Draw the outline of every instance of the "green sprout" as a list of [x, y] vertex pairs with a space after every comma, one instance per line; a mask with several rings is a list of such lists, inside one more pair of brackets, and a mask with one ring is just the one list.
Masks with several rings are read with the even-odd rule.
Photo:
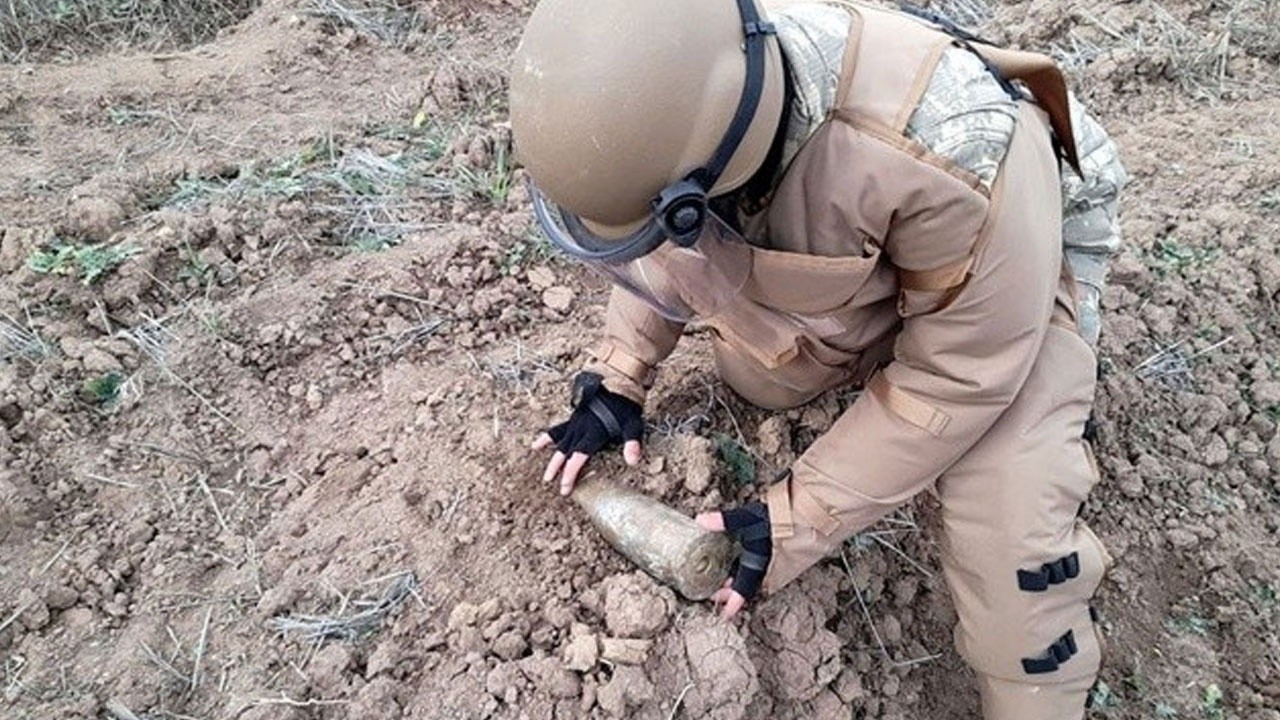
[[744, 447], [734, 439], [725, 434], [716, 434], [712, 439], [719, 459], [727, 466], [731, 476], [741, 485], [750, 485], [755, 483], [757, 478], [757, 471], [754, 459]]
[[85, 381], [83, 388], [83, 395], [86, 400], [101, 407], [109, 407], [115, 404], [119, 397], [126, 380], [124, 376], [116, 372], [110, 372], [102, 376]]
[[109, 247], [102, 245], [79, 246], [59, 243], [48, 250], [35, 251], [28, 259], [28, 266], [31, 270], [43, 274], [78, 275], [84, 285], [91, 285], [122, 264], [129, 258], [141, 252], [138, 248], [124, 245]]

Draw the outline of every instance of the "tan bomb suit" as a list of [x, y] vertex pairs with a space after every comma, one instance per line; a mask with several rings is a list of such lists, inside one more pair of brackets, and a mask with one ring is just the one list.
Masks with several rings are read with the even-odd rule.
[[[766, 496], [773, 528], [773, 557], [764, 588], [773, 593], [849, 538], [927, 488], [935, 487], [944, 509], [944, 568], [958, 610], [957, 648], [979, 676], [985, 716], [997, 720], [1077, 720], [1100, 664], [1100, 642], [1088, 603], [1109, 563], [1104, 548], [1076, 514], [1098, 477], [1083, 432], [1094, 392], [1096, 357], [1076, 331], [1072, 279], [1063, 262], [1059, 163], [1050, 141], [1050, 107], [1061, 131], [1066, 103], [1059, 74], [1043, 59], [1025, 56], [997, 58], [1036, 89], [1042, 103], [1019, 102], [1009, 148], [990, 189], [971, 173], [909, 138], [903, 131], [943, 52], [954, 46], [950, 37], [898, 14], [859, 7], [852, 18], [833, 114], [804, 144], [782, 178], [766, 211], [747, 224], [756, 259], [744, 296], [735, 306], [705, 321], [714, 331], [716, 359], [723, 378], [742, 396], [766, 408], [792, 408], [843, 382], [865, 383], [867, 391], [796, 463], [789, 479], [770, 488]], [[594, 365], [612, 389], [642, 402], [656, 365], [671, 352], [682, 330], [623, 291], [615, 291], [608, 312], [606, 341], [595, 351]]]

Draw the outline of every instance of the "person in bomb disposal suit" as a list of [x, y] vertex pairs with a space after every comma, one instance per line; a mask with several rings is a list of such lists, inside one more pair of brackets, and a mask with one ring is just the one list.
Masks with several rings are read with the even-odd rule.
[[742, 397], [764, 408], [794, 408], [839, 385], [865, 388], [856, 401], [756, 503], [698, 517], [705, 529], [733, 533], [745, 550], [717, 599], [730, 617], [759, 592], [776, 592], [851, 536], [929, 488], [942, 505], [944, 571], [958, 612], [955, 645], [977, 675], [984, 716], [991, 720], [1075, 720], [1081, 718], [1102, 658], [1101, 636], [1090, 601], [1111, 559], [1078, 514], [1098, 475], [1086, 436], [1095, 384], [1099, 302], [1109, 256], [1120, 246], [1116, 201], [1126, 179], [1113, 142], [1068, 92], [1060, 70], [1045, 56], [998, 48], [925, 11], [893, 12], [846, 2], [761, 4], [751, 0], [542, 0], [528, 23], [512, 69], [510, 106], [516, 153], [531, 178], [531, 197], [540, 227], [556, 247], [614, 280], [603, 337], [574, 385], [574, 412], [535, 441], [535, 450], [556, 449], [544, 474], [568, 494], [589, 456], [617, 442], [630, 465], [640, 460], [645, 396], [659, 366], [691, 321], [711, 330], [718, 373]]

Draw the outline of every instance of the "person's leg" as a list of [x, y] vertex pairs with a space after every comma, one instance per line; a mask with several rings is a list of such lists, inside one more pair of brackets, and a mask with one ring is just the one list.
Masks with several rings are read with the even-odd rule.
[[954, 634], [958, 650], [977, 674], [986, 720], [1080, 720], [1101, 662], [1101, 640], [1089, 602], [1111, 560], [1097, 538], [1076, 515], [1097, 478], [1097, 470], [1082, 434], [1092, 405], [1095, 381], [1095, 358], [1060, 306], [1029, 378], [1012, 406], [982, 440], [942, 477], [938, 484], [946, 536], [942, 561], [960, 619]]

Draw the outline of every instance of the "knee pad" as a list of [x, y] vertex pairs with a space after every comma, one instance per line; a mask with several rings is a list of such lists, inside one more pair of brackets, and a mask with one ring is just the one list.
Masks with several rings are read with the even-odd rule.
[[1101, 664], [1101, 638], [1090, 601], [1111, 559], [1094, 534], [1083, 522], [1076, 522], [1069, 540], [1070, 553], [1045, 560], [1038, 565], [1011, 568], [985, 573], [978, 593], [971, 582], [958, 585], [955, 600], [960, 621], [956, 629], [956, 644], [960, 653], [977, 673], [1007, 683], [1018, 683], [1034, 686], [1091, 684]]

